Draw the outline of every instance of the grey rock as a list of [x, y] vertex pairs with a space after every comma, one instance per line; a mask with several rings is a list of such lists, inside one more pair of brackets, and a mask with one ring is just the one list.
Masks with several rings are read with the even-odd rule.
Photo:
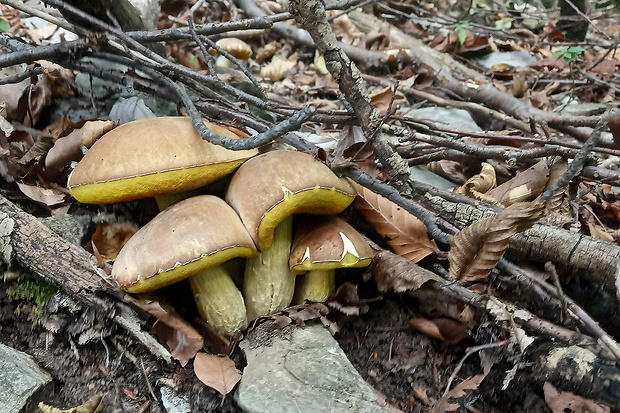
[[91, 216], [87, 215], [59, 214], [51, 217], [40, 218], [41, 222], [64, 239], [78, 245], [83, 245], [87, 240], [87, 236], [91, 234], [94, 229], [94, 224]]
[[562, 112], [563, 114], [577, 116], [589, 116], [602, 114], [607, 108], [609, 104], [599, 103], [595, 103], [588, 102], [584, 103], [571, 103], [565, 106]]
[[458, 185], [429, 170], [425, 167], [420, 165], [415, 165], [410, 168], [410, 179], [419, 182], [434, 186], [434, 187], [442, 189], [450, 189], [456, 187]]
[[479, 57], [472, 59], [478, 64], [488, 69], [498, 64], [506, 64], [515, 67], [523, 67], [535, 62], [536, 60], [528, 51], [510, 51], [508, 52], [495, 52]]
[[2, 412], [11, 413], [25, 413], [34, 412], [39, 402], [48, 399], [53, 389], [52, 377], [47, 372], [40, 368], [32, 358], [28, 355], [4, 345], [0, 343], [0, 404]]
[[466, 110], [462, 109], [438, 107], [425, 107], [427, 108], [413, 109], [406, 112], [404, 116], [417, 120], [431, 123], [437, 127], [466, 132], [482, 132], [482, 130], [476, 123], [471, 116]]
[[191, 413], [191, 408], [189, 400], [185, 397], [179, 395], [171, 388], [167, 386], [163, 386], [160, 388], [161, 396], [161, 400], [167, 413]]
[[286, 413], [290, 412], [303, 413], [329, 412], [334, 413], [356, 412], [361, 413], [394, 411], [384, 403], [378, 400], [371, 386], [365, 382], [355, 369], [328, 330], [321, 325], [307, 325], [303, 327], [288, 327], [278, 330], [273, 324], [265, 323], [254, 329], [240, 345], [245, 352], [247, 363], [236, 396], [237, 404], [245, 411], [251, 413]]

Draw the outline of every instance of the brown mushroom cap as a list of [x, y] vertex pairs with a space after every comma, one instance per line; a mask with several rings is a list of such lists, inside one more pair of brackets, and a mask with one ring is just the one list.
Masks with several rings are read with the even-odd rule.
[[310, 216], [304, 216], [297, 220], [295, 231], [295, 237], [291, 251], [289, 263], [291, 270], [298, 272], [317, 270], [327, 270], [339, 268], [348, 268], [353, 267], [358, 268], [368, 266], [372, 259], [372, 250], [362, 235], [344, 220], [335, 216], [324, 217]]
[[[216, 44], [227, 52], [239, 59], [245, 60], [249, 59], [252, 55], [252, 49], [247, 43], [240, 39], [236, 38], [224, 38], [217, 41]], [[214, 48], [209, 50], [209, 54], [218, 54], [218, 51]]]
[[341, 212], [352, 203], [356, 195], [356, 188], [346, 179], [337, 177], [327, 166], [308, 154], [295, 151], [273, 151], [254, 157], [241, 166], [233, 176], [225, 197], [226, 201], [236, 210], [261, 252], [271, 248], [275, 227], [289, 215], [301, 213], [323, 215], [333, 215]]
[[220, 198], [208, 195], [201, 195], [178, 202], [162, 212], [135, 234], [125, 245], [119, 254], [113, 267], [112, 274], [122, 288], [133, 293], [150, 291], [170, 285], [206, 269], [217, 266], [230, 259], [237, 257], [247, 257], [257, 254], [253, 241], [234, 210]]
[[[86, 154], [69, 177], [68, 187], [77, 200], [84, 203], [112, 203], [154, 196], [160, 194], [183, 191], [200, 187], [231, 173], [243, 162], [256, 154], [257, 150], [232, 151], [205, 141], [194, 128], [190, 119], [186, 117], [159, 117], [161, 118], [142, 119], [119, 126], [101, 137]], [[205, 122], [209, 128], [222, 136], [234, 138], [239, 137], [226, 128]]]

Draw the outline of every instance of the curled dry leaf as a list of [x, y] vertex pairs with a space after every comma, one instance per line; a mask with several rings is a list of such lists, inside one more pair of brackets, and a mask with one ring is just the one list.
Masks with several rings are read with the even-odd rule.
[[455, 278], [463, 282], [486, 281], [490, 272], [495, 266], [504, 253], [512, 236], [531, 227], [541, 216], [544, 205], [542, 200], [538, 199], [532, 202], [514, 204], [494, 216], [475, 223], [465, 228], [453, 236], [450, 242], [451, 248], [448, 257], [450, 264], [449, 272]]
[[138, 230], [138, 226], [134, 223], [126, 221], [112, 224], [108, 223], [102, 223], [98, 225], [91, 239], [91, 240], [96, 246], [103, 260], [107, 262], [111, 262], [115, 260], [121, 249], [125, 244]]
[[387, 251], [381, 251], [375, 254], [371, 268], [372, 275], [377, 285], [378, 291], [385, 292], [392, 290], [397, 293], [417, 290], [427, 282], [445, 282], [442, 278], [430, 271], [416, 265], [413, 265], [404, 258]]
[[17, 183], [19, 188], [26, 196], [35, 201], [48, 206], [53, 206], [58, 205], [64, 202], [67, 197], [67, 194], [55, 189], [49, 188], [44, 188], [36, 186], [29, 185], [21, 183]]
[[501, 185], [489, 191], [487, 195], [497, 200], [501, 204], [505, 206], [509, 206], [515, 203], [520, 202], [528, 201], [539, 195], [544, 189], [549, 179], [549, 169], [545, 160], [542, 160], [526, 170], [518, 174], [513, 178]]
[[399, 105], [405, 103], [406, 101], [405, 95], [402, 92], [393, 90], [395, 88], [391, 86], [383, 89], [376, 93], [371, 96], [371, 102], [374, 107], [381, 113], [386, 113], [391, 103], [391, 109], [396, 110]]
[[585, 413], [606, 413], [610, 412], [610, 408], [596, 403], [592, 400], [589, 400], [569, 392], [560, 392], [549, 382], [545, 382], [543, 389], [545, 401], [550, 410], [554, 413], [574, 412]]
[[487, 376], [484, 374], [478, 374], [470, 377], [457, 385], [447, 393], [432, 407], [431, 411], [435, 413], [455, 412], [459, 409], [460, 405], [450, 401], [450, 399], [459, 399], [467, 395], [468, 391], [477, 390], [481, 382]]
[[297, 54], [293, 54], [289, 59], [283, 58], [275, 58], [267, 65], [261, 68], [260, 72], [260, 76], [264, 78], [268, 79], [272, 81], [277, 81], [285, 77], [288, 73], [297, 63]]
[[172, 357], [179, 361], [182, 366], [185, 366], [190, 359], [194, 357], [199, 350], [203, 347], [204, 342], [202, 336], [191, 326], [183, 320], [162, 307], [159, 302], [150, 300], [135, 300], [135, 303], [141, 308], [157, 318], [157, 321], [152, 328], [152, 332], [158, 336], [160, 342], [168, 348]]
[[194, 371], [199, 380], [209, 387], [214, 389], [224, 396], [230, 392], [240, 380], [242, 375], [236, 367], [234, 362], [228, 356], [220, 356], [202, 353], [197, 353], [194, 362]]
[[469, 337], [466, 327], [461, 323], [451, 319], [447, 318], [428, 319], [423, 317], [419, 317], [414, 319], [409, 320], [408, 325], [430, 336], [447, 342], [451, 344], [455, 344], [465, 338]]
[[483, 161], [481, 172], [473, 176], [463, 185], [457, 189], [457, 193], [476, 198], [476, 194], [484, 194], [496, 186], [496, 174], [493, 166]]
[[102, 407], [101, 402], [104, 396], [98, 395], [92, 397], [82, 405], [76, 407], [65, 409], [61, 409], [47, 405], [41, 402], [40, 402], [38, 406], [42, 413], [96, 413], [102, 411]]
[[396, 253], [413, 262], [418, 262], [431, 253], [439, 251], [434, 241], [428, 238], [426, 226], [417, 218], [393, 202], [359, 185], [358, 192], [354, 205], [379, 234], [383, 236]]
[[[554, 194], [546, 203], [544, 212], [544, 216], [548, 222], [561, 227], [562, 226], [573, 221], [571, 210], [571, 196], [568, 187], [563, 187]], [[545, 190], [555, 184], [566, 171], [568, 167], [568, 163], [564, 158], [560, 158], [554, 162], [549, 171], [549, 178]]]

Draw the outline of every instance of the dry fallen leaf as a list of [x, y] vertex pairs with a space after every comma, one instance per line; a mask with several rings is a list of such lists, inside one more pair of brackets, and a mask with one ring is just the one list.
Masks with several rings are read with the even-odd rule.
[[512, 236], [529, 228], [540, 218], [544, 205], [543, 200], [538, 199], [532, 202], [524, 202], [515, 204], [505, 209], [498, 214], [494, 216], [475, 223], [465, 228], [453, 236], [450, 241], [451, 248], [448, 257], [450, 264], [449, 270], [451, 275], [462, 282], [486, 281], [490, 272], [495, 266], [504, 253]]
[[137, 305], [157, 318], [157, 321], [152, 328], [152, 332], [158, 336], [160, 342], [168, 348], [172, 357], [179, 361], [182, 366], [185, 366], [190, 359], [194, 357], [199, 350], [203, 347], [204, 341], [201, 335], [190, 325], [178, 317], [164, 309], [157, 301], [145, 300], [134, 300]]
[[67, 194], [55, 189], [49, 188], [43, 188], [38, 186], [34, 186], [21, 183], [18, 182], [17, 184], [20, 190], [27, 196], [31, 199], [35, 201], [43, 204], [48, 206], [52, 206], [60, 204], [64, 202], [67, 197]]
[[451, 344], [455, 344], [469, 336], [465, 326], [461, 323], [448, 318], [444, 318], [430, 319], [422, 317], [419, 317], [408, 321], [408, 325], [430, 336], [447, 342]]
[[115, 223], [114, 224], [104, 223], [98, 225], [91, 239], [91, 240], [96, 246], [103, 260], [107, 262], [111, 262], [115, 260], [121, 249], [125, 244], [139, 229], [136, 224], [128, 221]]
[[206, 385], [214, 389], [224, 396], [230, 392], [240, 380], [242, 375], [236, 367], [234, 362], [228, 356], [220, 356], [203, 353], [198, 353], [194, 361], [194, 370], [197, 377]]
[[543, 389], [545, 401], [550, 410], [554, 413], [562, 413], [566, 412], [579, 413], [606, 413], [610, 412], [610, 408], [596, 403], [592, 400], [589, 400], [569, 392], [560, 392], [549, 382], [545, 382]]
[[383, 89], [376, 93], [371, 96], [371, 102], [374, 107], [382, 114], [386, 113], [391, 103], [391, 109], [396, 110], [399, 105], [405, 103], [406, 101], [405, 95], [399, 91], [394, 92], [394, 87], [389, 86]]
[[416, 265], [412, 266], [411, 263], [404, 258], [387, 251], [381, 251], [375, 254], [371, 269], [373, 277], [377, 285], [378, 291], [385, 292], [392, 290], [397, 293], [401, 293], [407, 291], [413, 291], [418, 289], [427, 282], [441, 282], [445, 281], [441, 277], [430, 271]]
[[467, 395], [467, 391], [476, 390], [482, 381], [486, 376], [485, 374], [478, 374], [470, 377], [457, 385], [434, 404], [431, 410], [434, 413], [439, 413], [456, 412], [460, 406], [450, 401], [449, 399], [458, 399]]
[[513, 178], [501, 185], [489, 191], [487, 195], [497, 200], [501, 205], [508, 206], [518, 202], [528, 201], [539, 195], [544, 189], [549, 179], [549, 169], [545, 160], [542, 160], [526, 170], [518, 174]]
[[260, 76], [264, 78], [268, 79], [272, 81], [277, 81], [285, 77], [288, 73], [297, 63], [297, 55], [296, 53], [287, 59], [283, 57], [278, 58], [274, 58], [270, 63], [260, 69]]
[[358, 195], [355, 201], [354, 205], [379, 234], [383, 236], [396, 253], [413, 262], [418, 262], [438, 249], [434, 241], [429, 239], [427, 235], [427, 228], [420, 220], [391, 201], [361, 186], [358, 186]]
[[101, 411], [102, 409], [101, 403], [103, 396], [98, 395], [92, 397], [82, 405], [76, 407], [65, 409], [61, 409], [47, 405], [41, 402], [38, 405], [39, 409], [44, 413], [96, 413]]
[[482, 194], [486, 193], [495, 187], [496, 183], [496, 174], [493, 166], [483, 161], [481, 171], [466, 181], [462, 186], [457, 189], [457, 193], [471, 197], [476, 199], [480, 199]]

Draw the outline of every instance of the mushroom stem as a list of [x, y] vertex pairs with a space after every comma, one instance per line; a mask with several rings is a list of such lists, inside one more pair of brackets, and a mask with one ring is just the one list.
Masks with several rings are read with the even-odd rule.
[[162, 194], [158, 195], [154, 197], [160, 211], [162, 211], [172, 205], [182, 200], [198, 195], [198, 191], [182, 191], [182, 192]]
[[221, 265], [204, 271], [195, 275], [189, 279], [190, 283], [200, 315], [208, 324], [221, 333], [226, 336], [233, 336], [234, 334], [247, 327], [247, 321], [245, 305], [243, 297], [241, 293], [226, 270]]
[[295, 304], [302, 304], [306, 300], [317, 302], [325, 302], [335, 290], [335, 270], [331, 269], [332, 270], [312, 270], [301, 276], [299, 282], [298, 280], [293, 302]]
[[268, 250], [255, 257], [247, 258], [243, 289], [247, 309], [248, 321], [285, 308], [290, 304], [294, 293], [296, 275], [289, 270], [289, 258], [293, 235], [293, 220], [292, 216], [282, 221], [275, 229], [272, 247]]

